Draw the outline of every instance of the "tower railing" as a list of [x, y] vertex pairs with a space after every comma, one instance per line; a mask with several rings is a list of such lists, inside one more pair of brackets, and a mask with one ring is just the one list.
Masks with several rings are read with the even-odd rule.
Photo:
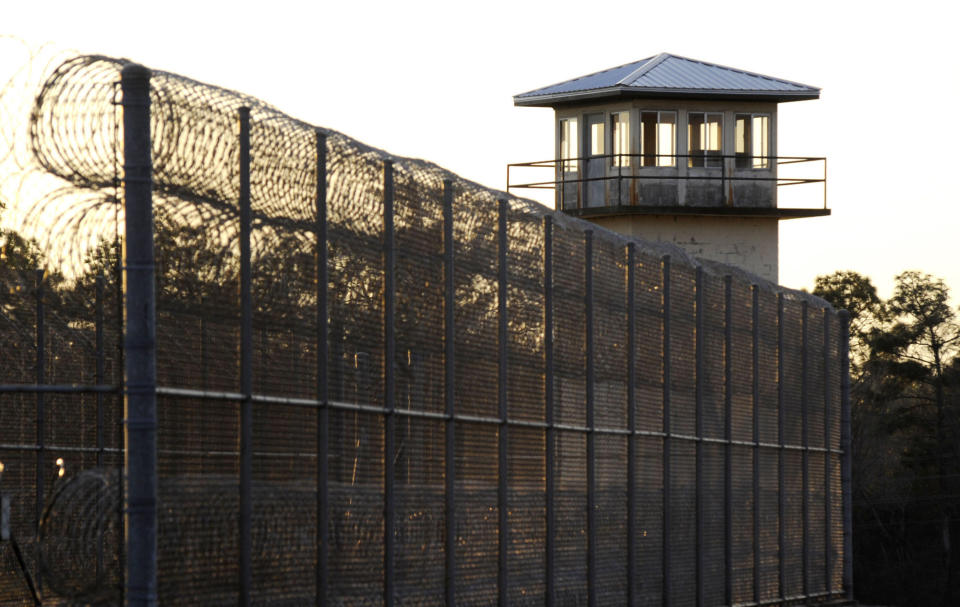
[[[778, 204], [778, 191], [787, 186], [805, 186], [817, 192], [802, 195], [803, 203], [797, 209], [827, 211], [827, 159], [823, 157], [801, 156], [753, 156], [737, 154], [626, 154], [621, 153], [575, 157], [507, 164], [507, 191], [530, 189], [554, 190], [557, 210], [580, 212], [603, 209], [608, 211], [668, 207], [707, 208], [726, 207], [750, 209], [761, 208], [786, 208]], [[551, 179], [542, 179], [545, 168], [553, 174]], [[540, 178], [529, 178], [534, 173]]]

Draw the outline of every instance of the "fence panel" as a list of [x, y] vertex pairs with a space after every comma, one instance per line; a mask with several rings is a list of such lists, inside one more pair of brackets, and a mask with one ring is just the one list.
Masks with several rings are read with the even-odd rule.
[[[691, 260], [670, 246], [631, 241], [523, 200], [502, 196], [422, 161], [390, 157], [336, 132], [299, 123], [256, 100], [163, 72], [152, 73], [154, 294], [129, 279], [147, 271], [135, 260], [126, 261], [128, 291], [121, 293], [116, 256], [103, 241], [74, 276], [4, 271], [0, 338], [6, 361], [0, 379], [0, 492], [9, 499], [15, 545], [0, 542], [0, 604], [19, 604], [41, 594], [70, 599], [203, 604], [719, 605], [815, 599], [849, 589], [845, 531], [845, 319], [811, 296], [751, 282], [740, 270]], [[66, 62], [51, 74], [33, 118], [38, 163], [76, 192], [101, 192], [103, 204], [115, 213], [122, 147], [114, 84], [125, 62], [92, 56]], [[128, 397], [156, 397], [156, 488], [127, 503], [128, 521], [150, 518], [142, 506], [156, 498], [157, 557], [127, 559], [122, 535], [123, 478], [143, 489], [137, 440], [124, 441], [122, 367], [130, 352], [155, 346], [145, 337], [121, 347], [121, 301], [146, 297], [156, 308], [156, 387], [126, 387]], [[70, 151], [53, 127], [71, 108], [90, 108], [74, 122], [110, 145]], [[126, 413], [128, 432], [151, 431], [150, 420]], [[124, 174], [130, 192], [146, 183]]]

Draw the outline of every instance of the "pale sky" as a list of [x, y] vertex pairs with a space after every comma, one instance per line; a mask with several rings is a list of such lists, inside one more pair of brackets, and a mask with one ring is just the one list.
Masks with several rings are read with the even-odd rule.
[[787, 221], [780, 224], [780, 280], [785, 286], [811, 289], [816, 275], [849, 268], [870, 276], [884, 297], [889, 295], [894, 274], [914, 268], [946, 279], [960, 301], [960, 266], [954, 259], [960, 236], [960, 195], [954, 183], [960, 161], [960, 27], [950, 3], [921, 0], [908, 3], [821, 1], [548, 2], [241, 2], [6, 2], [1, 10], [0, 33], [17, 36], [32, 44], [51, 42], [56, 48], [126, 57], [146, 65], [251, 94], [300, 119], [337, 130], [396, 155], [425, 158], [486, 186], [504, 190], [506, 163], [548, 159], [553, 156], [553, 111], [545, 108], [515, 108], [512, 95], [663, 52], [667, 52], [821, 87], [821, 100], [780, 104], [778, 154], [828, 157], [828, 217]]

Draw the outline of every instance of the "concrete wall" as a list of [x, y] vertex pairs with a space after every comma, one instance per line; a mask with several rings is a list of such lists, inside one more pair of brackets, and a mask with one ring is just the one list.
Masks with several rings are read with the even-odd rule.
[[590, 219], [594, 223], [622, 234], [640, 237], [645, 239], [674, 243], [693, 256], [719, 261], [740, 267], [778, 284], [778, 220], [774, 218], [652, 215], [629, 215], [627, 216], [601, 217]]

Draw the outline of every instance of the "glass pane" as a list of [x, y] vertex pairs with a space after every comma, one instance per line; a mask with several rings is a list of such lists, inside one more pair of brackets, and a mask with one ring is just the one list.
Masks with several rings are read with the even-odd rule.
[[720, 152], [722, 147], [722, 115], [718, 114], [709, 114], [707, 117], [706, 131], [707, 129], [707, 151]]
[[748, 158], [752, 155], [751, 150], [752, 141], [751, 132], [751, 116], [748, 114], [737, 114], [735, 117], [735, 142], [736, 168], [747, 168], [751, 166]]
[[656, 162], [655, 154], [657, 153], [657, 132], [658, 112], [641, 112], [641, 152], [643, 156], [642, 166], [655, 166]]
[[703, 113], [688, 113], [688, 153], [690, 156], [687, 163], [691, 167], [701, 167], [705, 165], [703, 163], [704, 145], [705, 118]]
[[604, 154], [604, 122], [595, 122], [590, 124], [590, 155], [595, 156]]
[[767, 168], [769, 153], [768, 130], [769, 120], [768, 116], [759, 115], [761, 116], [753, 116], [752, 123], [752, 151], [754, 156], [753, 161], [753, 168]]
[[657, 166], [666, 167], [670, 167], [675, 166], [675, 130], [676, 116], [674, 112], [661, 112], [657, 132]]
[[630, 165], [630, 160], [629, 156], [630, 152], [629, 112], [624, 111], [611, 113], [611, 124], [613, 148], [612, 152], [614, 155], [612, 159], [611, 165], [617, 167], [625, 167]]
[[722, 114], [708, 114], [706, 119], [705, 128], [706, 155], [714, 157], [708, 160], [707, 166], [714, 167], [720, 167], [722, 163], [722, 159], [720, 157], [722, 153]]
[[577, 159], [576, 161], [578, 147], [577, 134], [577, 119], [571, 118], [569, 119], [563, 119], [560, 121], [561, 135], [561, 159], [563, 159], [563, 170], [566, 172], [572, 172], [577, 171]]

